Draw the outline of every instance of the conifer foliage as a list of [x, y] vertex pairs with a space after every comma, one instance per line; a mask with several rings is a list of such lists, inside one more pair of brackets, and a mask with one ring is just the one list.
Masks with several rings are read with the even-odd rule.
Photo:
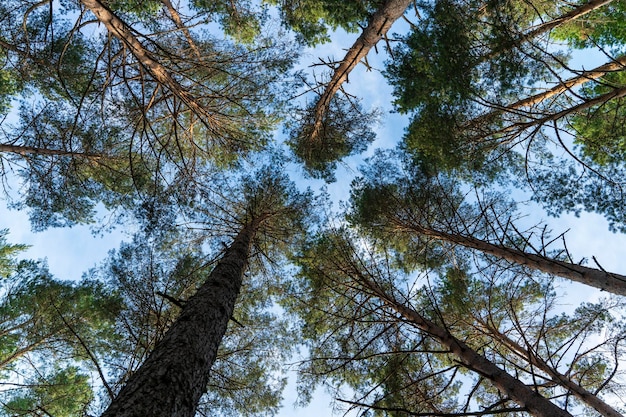
[[[595, 212], [618, 241], [626, 230], [626, 110], [626, 0], [357, 0], [179, 0], [3, 0], [0, 4], [0, 178], [7, 207], [28, 212], [32, 231], [87, 225], [98, 235], [119, 228], [125, 240], [78, 280], [52, 275], [45, 260], [27, 259], [28, 246], [14, 241], [4, 218], [0, 231], [0, 416], [256, 416], [280, 414], [289, 370], [297, 371], [301, 404], [311, 400], [321, 385], [334, 396], [334, 406], [354, 416], [623, 416], [626, 271], [604, 266], [602, 255], [583, 245], [571, 251], [571, 236], [586, 229], [563, 231], [552, 217]], [[407, 123], [404, 132], [388, 123], [390, 112]], [[337, 57], [317, 54], [330, 45]]]

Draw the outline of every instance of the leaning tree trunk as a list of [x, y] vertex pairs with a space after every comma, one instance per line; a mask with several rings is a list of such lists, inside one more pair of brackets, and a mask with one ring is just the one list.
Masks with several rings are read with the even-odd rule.
[[[522, 44], [540, 36], [558, 27], [576, 20], [612, 2], [614, 0], [592, 0], [588, 2], [580, 5], [562, 15], [534, 26], [529, 30], [517, 36], [513, 35], [508, 50], [511, 48], [519, 48]], [[504, 51], [493, 51], [481, 58], [481, 62], [485, 62], [498, 56]]]
[[382, 38], [387, 32], [395, 21], [400, 18], [413, 0], [387, 0], [382, 7], [373, 14], [368, 25], [349, 50], [340, 64], [335, 70], [331, 79], [316, 103], [313, 111], [314, 115], [314, 120], [312, 129], [309, 138], [313, 142], [323, 140], [322, 130], [324, 117], [328, 111], [331, 101], [342, 85], [348, 78], [349, 74], [357, 65]]
[[562, 374], [533, 352], [529, 351], [497, 329], [480, 319], [473, 318], [498, 340], [511, 350], [527, 361], [532, 365], [549, 375], [553, 382], [567, 389], [582, 402], [594, 409], [604, 417], [624, 417], [622, 414], [594, 394], [575, 382], [567, 375]]
[[367, 277], [357, 272], [359, 282], [379, 298], [390, 308], [400, 314], [403, 318], [434, 338], [443, 346], [450, 350], [451, 354], [457, 357], [463, 366], [489, 380], [496, 386], [498, 390], [523, 407], [536, 417], [572, 417], [570, 413], [558, 407], [550, 401], [520, 381], [501, 369], [493, 363], [463, 342], [457, 339], [446, 329], [428, 320], [415, 310], [399, 302], [393, 297], [389, 295], [379, 286]]
[[199, 116], [204, 116], [203, 120], [209, 128], [213, 129], [218, 124], [215, 119], [215, 115], [211, 114], [173, 77], [163, 65], [155, 59], [152, 53], [147, 49], [143, 45], [128, 25], [99, 0], [80, 0], [83, 5], [94, 14], [99, 21], [104, 25], [111, 34], [117, 38], [128, 48], [138, 61], [154, 78], [157, 82], [166, 87], [177, 97], [189, 107], [192, 112]]
[[540, 24], [524, 34], [519, 40], [521, 42], [529, 40], [567, 23], [571, 22], [587, 14], [612, 2], [614, 0], [592, 0], [587, 3], [580, 5], [569, 12], [556, 18]]
[[185, 304], [180, 315], [156, 346], [147, 359], [131, 377], [101, 417], [145, 417], [149, 416], [178, 417], [193, 417], [201, 396], [206, 391], [210, 370], [216, 358], [218, 348], [225, 333], [230, 319], [242, 284], [243, 274], [247, 267], [251, 244], [262, 218], [257, 218], [243, 227], [202, 286]]
[[587, 71], [582, 71], [576, 76], [561, 82], [557, 85], [543, 92], [519, 100], [504, 107], [500, 107], [469, 121], [464, 127], [479, 126], [484, 122], [504, 113], [516, 113], [524, 114], [524, 112], [516, 110], [526, 107], [530, 107], [541, 103], [555, 96], [573, 88], [597, 79], [611, 72], [621, 71], [626, 69], [626, 54], [612, 61]]
[[202, 55], [195, 42], [188, 28], [184, 23], [180, 15], [170, 0], [161, 0], [167, 9], [171, 18], [177, 27], [178, 29], [182, 31], [190, 47], [193, 51], [196, 59], [202, 60]]
[[[618, 71], [624, 69], [626, 62], [626, 56], [622, 56], [608, 63], [587, 71], [583, 70], [576, 76], [564, 81], [560, 81], [557, 85], [550, 89], [517, 101], [505, 106], [501, 106], [493, 105], [493, 110], [487, 113], [477, 117], [465, 123], [464, 128], [478, 127], [482, 124], [504, 113], [516, 113], [515, 110], [525, 107], [529, 107], [540, 103], [548, 99], [589, 81], [597, 79], [610, 72]], [[567, 23], [569, 23], [598, 9], [612, 2], [614, 0], [591, 0], [558, 17], [538, 25], [515, 39], [512, 45], [519, 45], [537, 37]], [[495, 58], [501, 53], [499, 52], [485, 56], [484, 61]]]
[[8, 144], [0, 144], [0, 153], [7, 153], [18, 154], [22, 156], [33, 155], [60, 156], [67, 156], [95, 160], [106, 158], [103, 154], [73, 151], [60, 149], [53, 149], [20, 145]]
[[[531, 120], [525, 121], [515, 122], [497, 130], [478, 134], [471, 139], [476, 140], [484, 139], [490, 137], [498, 137], [498, 143], [503, 144], [510, 143], [523, 132], [529, 129], [538, 129], [547, 123], [554, 122], [571, 115], [577, 114], [594, 106], [603, 104], [615, 99], [626, 97], [626, 87], [618, 87], [607, 93], [588, 99], [577, 104], [554, 113], [550, 114], [541, 113], [538, 118], [529, 117]], [[519, 112], [523, 116], [528, 114], [523, 112]]]
[[416, 225], [405, 226], [419, 234], [466, 247], [530, 268], [574, 281], [619, 295], [626, 295], [626, 276], [553, 259], [536, 254], [525, 252], [517, 249], [495, 244], [472, 237], [449, 233]]

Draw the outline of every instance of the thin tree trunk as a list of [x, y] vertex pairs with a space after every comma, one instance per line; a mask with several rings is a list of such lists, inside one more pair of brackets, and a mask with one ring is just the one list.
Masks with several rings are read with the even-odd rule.
[[618, 274], [552, 259], [539, 255], [500, 245], [494, 244], [472, 237], [448, 233], [416, 225], [404, 226], [417, 233], [480, 251], [486, 254], [495, 256], [499, 258], [543, 272], [564, 278], [620, 295], [626, 295], [626, 276]]
[[66, 156], [96, 160], [104, 158], [104, 155], [93, 153], [77, 152], [58, 149], [52, 149], [36, 147], [7, 144], [0, 144], [0, 153], [11, 153], [18, 154], [23, 156], [30, 155]]
[[215, 360], [218, 348], [225, 333], [230, 319], [242, 284], [243, 274], [247, 267], [252, 240], [263, 218], [257, 218], [243, 227], [200, 289], [185, 304], [180, 315], [156, 346], [147, 359], [131, 377], [101, 417], [144, 417], [148, 416], [193, 417], [201, 395], [206, 391], [210, 370]]
[[0, 361], [0, 370], [2, 370], [16, 360], [31, 352], [35, 351], [39, 347], [48, 343], [53, 336], [54, 336], [61, 331], [57, 329], [41, 337], [36, 341], [26, 346], [20, 348], [14, 351], [7, 357]]
[[540, 357], [529, 351], [510, 338], [482, 320], [477, 322], [506, 346], [526, 360], [531, 364], [549, 375], [553, 382], [571, 391], [578, 399], [592, 408], [605, 417], [624, 417], [624, 416], [597, 396], [587, 390], [575, 382], [565, 375], [561, 374], [547, 363]]
[[135, 35], [130, 27], [102, 3], [98, 0], [80, 0], [96, 17], [99, 21], [103, 23], [110, 33], [122, 41], [130, 50], [144, 68], [161, 84], [165, 86], [184, 103], [196, 114], [206, 118], [205, 122], [212, 128], [217, 125], [214, 115], [212, 115], [201, 105], [197, 101], [182, 85], [175, 80], [163, 65], [159, 63], [143, 45]]
[[497, 143], [509, 143], [522, 132], [530, 128], [538, 128], [547, 123], [559, 120], [567, 116], [575, 114], [600, 104], [603, 104], [611, 100], [626, 97], [626, 87], [621, 87], [596, 97], [584, 101], [576, 105], [551, 114], [534, 118], [529, 121], [513, 123], [500, 129], [485, 134], [481, 134], [473, 139], [486, 138], [490, 136], [501, 136]]
[[562, 25], [570, 22], [612, 2], [614, 0], [592, 0], [587, 3], [580, 5], [564, 15], [538, 25], [534, 28], [523, 35], [520, 40], [522, 42], [536, 37]]
[[[610, 62], [588, 71], [580, 71], [579, 75], [561, 82], [554, 87], [546, 91], [517, 101], [506, 106], [496, 107], [490, 112], [480, 116], [466, 123], [465, 127], [474, 126], [479, 126], [482, 122], [486, 121], [503, 113], [512, 112], [517, 109], [525, 107], [529, 107], [540, 103], [552, 97], [589, 81], [597, 79], [610, 72], [623, 70], [626, 65], [626, 56], [622, 56]], [[573, 21], [612, 2], [614, 0], [593, 0], [579, 6], [564, 15], [538, 25], [515, 40], [515, 44], [518, 45], [543, 34], [562, 25]], [[496, 57], [498, 53], [485, 56], [485, 60]]]
[[482, 122], [490, 119], [504, 113], [515, 113], [515, 110], [526, 107], [531, 107], [575, 87], [597, 79], [605, 75], [610, 72], [621, 71], [626, 68], [626, 54], [610, 62], [588, 71], [583, 71], [578, 75], [562, 82], [548, 90], [517, 101], [505, 107], [498, 108], [490, 112], [480, 116], [468, 122], [466, 126], [478, 125]]
[[161, 0], [162, 2], [168, 10], [169, 14], [179, 30], [183, 31], [183, 33], [189, 45], [198, 59], [202, 59], [201, 54], [197, 46], [194, 41], [188, 28], [184, 24], [178, 12], [171, 2], [170, 0]]
[[[518, 46], [545, 33], [562, 25], [573, 21], [612, 2], [614, 0], [592, 0], [587, 3], [580, 5], [569, 12], [553, 19], [539, 24], [526, 32], [516, 37], [513, 35], [512, 45], [516, 45]], [[501, 54], [501, 51], [493, 51], [489, 54], [484, 56], [481, 61], [484, 62], [494, 58]]]
[[379, 410], [387, 413], [383, 415], [403, 415], [414, 417], [471, 417], [494, 416], [500, 414], [512, 415], [510, 413], [518, 413], [528, 411], [523, 408], [515, 407], [491, 409], [487, 409], [483, 411], [463, 412], [456, 413], [446, 412], [428, 412], [416, 413], [404, 408], [396, 407], [389, 407], [379, 406], [375, 404], [370, 404], [357, 401], [352, 401], [339, 398], [336, 398], [336, 401], [371, 410]]
[[504, 394], [521, 406], [525, 408], [533, 415], [537, 417], [571, 417], [571, 414], [559, 407], [498, 367], [492, 362], [478, 353], [465, 343], [457, 339], [444, 328], [430, 321], [413, 309], [397, 301], [373, 281], [359, 273], [358, 278], [363, 285], [381, 299], [384, 303], [418, 328], [433, 337], [443, 346], [449, 349], [467, 369], [477, 373], [489, 380]]
[[413, 0], [387, 0], [382, 7], [373, 14], [368, 24], [359, 37], [348, 51], [341, 63], [335, 70], [331, 79], [314, 107], [314, 121], [309, 140], [314, 141], [324, 140], [321, 134], [322, 130], [324, 117], [328, 111], [331, 101], [340, 88], [343, 83], [348, 79], [348, 75], [388, 31], [394, 22], [402, 16]]

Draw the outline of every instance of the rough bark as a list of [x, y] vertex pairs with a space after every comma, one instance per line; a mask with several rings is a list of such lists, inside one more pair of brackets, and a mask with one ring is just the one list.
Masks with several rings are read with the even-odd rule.
[[144, 417], [148, 416], [193, 417], [201, 395], [206, 391], [210, 370], [215, 360], [218, 348], [225, 333], [241, 287], [244, 272], [247, 267], [252, 241], [262, 219], [257, 219], [243, 227], [200, 289], [185, 304], [180, 315], [138, 370], [131, 377], [101, 417]]
[[478, 320], [479, 324], [496, 337], [503, 344], [526, 360], [531, 364], [544, 372], [557, 384], [569, 390], [582, 402], [594, 409], [604, 417], [625, 417], [604, 401], [575, 382], [565, 375], [561, 374], [547, 363], [540, 357], [529, 351], [507, 336], [483, 321]]
[[314, 121], [309, 140], [314, 141], [324, 140], [321, 135], [324, 117], [328, 111], [331, 101], [342, 85], [348, 78], [349, 74], [357, 65], [382, 38], [387, 32], [395, 21], [401, 17], [412, 2], [412, 0], [387, 0], [382, 7], [373, 14], [367, 26], [349, 50], [340, 64], [334, 71], [333, 75], [316, 104], [314, 108]]
[[213, 116], [201, 105], [197, 101], [179, 82], [174, 79], [164, 66], [155, 59], [139, 40], [130, 27], [102, 3], [98, 0], [81, 0], [82, 4], [94, 14], [99, 21], [103, 23], [109, 32], [123, 42], [129, 49], [141, 65], [154, 77], [156, 81], [165, 86], [197, 115], [204, 116], [204, 121], [211, 127], [217, 124]]
[[486, 254], [495, 256], [502, 259], [540, 271], [574, 281], [619, 295], [626, 295], [626, 276], [597, 269], [574, 264], [549, 258], [539, 255], [504, 246], [491, 243], [472, 237], [449, 233], [414, 225], [409, 228], [420, 234], [480, 251]]
[[467, 369], [477, 373], [489, 380], [504, 394], [521, 406], [528, 410], [533, 415], [537, 417], [571, 417], [570, 413], [560, 408], [517, 379], [508, 374], [486, 358], [478, 353], [465, 343], [457, 339], [444, 328], [430, 321], [413, 309], [397, 301], [374, 282], [359, 273], [359, 282], [381, 299], [384, 303], [418, 328], [433, 337], [443, 346], [449, 349]]

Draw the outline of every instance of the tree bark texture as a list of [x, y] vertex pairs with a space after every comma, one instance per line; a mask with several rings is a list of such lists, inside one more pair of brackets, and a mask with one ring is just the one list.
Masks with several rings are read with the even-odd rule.
[[381, 299], [384, 303], [418, 328], [433, 337], [443, 346], [449, 349], [467, 369], [477, 373], [489, 380], [504, 394], [521, 406], [525, 408], [536, 417], [572, 417], [570, 413], [558, 407], [519, 380], [513, 377], [463, 342], [455, 338], [450, 332], [425, 318], [413, 309], [397, 301], [371, 280], [359, 274], [359, 282]]
[[448, 233], [419, 226], [411, 226], [412, 230], [420, 234], [481, 251], [486, 254], [490, 255], [543, 272], [571, 280], [619, 295], [626, 295], [626, 276], [618, 274], [552, 259], [539, 255], [526, 252], [516, 249], [494, 244], [472, 237]]
[[314, 122], [309, 139], [313, 141], [324, 140], [321, 135], [324, 117], [328, 111], [331, 101], [342, 85], [348, 78], [349, 74], [357, 65], [382, 38], [387, 32], [395, 21], [401, 17], [412, 2], [412, 0], [387, 0], [382, 7], [373, 14], [367, 26], [349, 50], [340, 64], [334, 71], [333, 75], [316, 104], [314, 108]]
[[151, 353], [147, 359], [131, 377], [101, 417], [193, 417], [200, 398], [206, 390], [211, 368], [216, 358], [218, 348], [225, 333], [241, 288], [244, 271], [247, 267], [251, 244], [261, 220], [257, 219], [243, 227], [200, 289], [185, 304], [180, 315]]

